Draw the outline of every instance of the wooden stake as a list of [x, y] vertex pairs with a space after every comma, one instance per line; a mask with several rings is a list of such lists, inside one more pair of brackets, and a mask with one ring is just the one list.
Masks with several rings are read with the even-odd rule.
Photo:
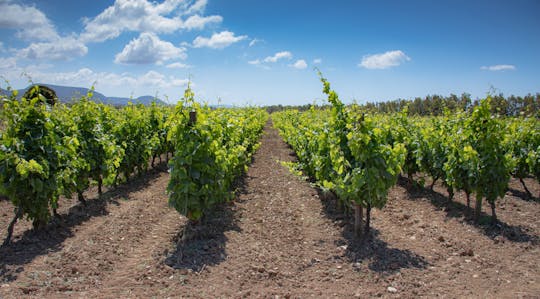
[[362, 234], [362, 218], [363, 210], [361, 206], [359, 204], [355, 203], [354, 204], [354, 217], [355, 221], [354, 226], [354, 231], [356, 235], [361, 236]]
[[189, 125], [192, 126], [196, 124], [197, 118], [197, 112], [195, 111], [190, 111], [189, 114]]

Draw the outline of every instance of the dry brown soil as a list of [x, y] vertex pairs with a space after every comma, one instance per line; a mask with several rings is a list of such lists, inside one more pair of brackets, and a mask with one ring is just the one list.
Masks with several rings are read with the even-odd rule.
[[[442, 186], [436, 184], [434, 191], [424, 188], [406, 189], [407, 184], [403, 179], [390, 191], [388, 205], [381, 211], [373, 211], [371, 237], [362, 243], [353, 236], [350, 218], [337, 211], [331, 195], [321, 193], [307, 182], [291, 174], [279, 161], [294, 161], [294, 154], [268, 123], [261, 145], [246, 175], [239, 180], [235, 199], [214, 209], [192, 230], [193, 238], [177, 246], [177, 241], [187, 220], [168, 206], [165, 192], [169, 176], [163, 163], [145, 176], [114, 190], [109, 190], [99, 199], [94, 189], [87, 191], [88, 207], [71, 200], [62, 200], [60, 214], [44, 231], [32, 232], [28, 221], [21, 221], [17, 224], [12, 245], [0, 249], [0, 298], [174, 298], [187, 297], [210, 298], [307, 298], [397, 297], [406, 298], [428, 297], [463, 298], [540, 298], [540, 199], [527, 199], [519, 182], [512, 180], [509, 193], [496, 204], [500, 222], [497, 226], [473, 224], [462, 193], [450, 204]], [[4, 236], [14, 208], [3, 199], [0, 203], [0, 229]], [[533, 194], [539, 194], [540, 186], [531, 178], [526, 181]], [[488, 220], [489, 211], [484, 207], [484, 221]]]

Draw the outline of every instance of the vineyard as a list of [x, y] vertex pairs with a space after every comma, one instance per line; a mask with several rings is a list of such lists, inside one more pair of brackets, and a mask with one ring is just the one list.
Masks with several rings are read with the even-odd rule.
[[431, 190], [436, 181], [440, 180], [447, 189], [449, 200], [453, 199], [455, 190], [465, 192], [469, 209], [471, 193], [475, 195], [474, 218], [479, 222], [483, 199], [490, 204], [492, 215], [492, 223], [496, 222], [495, 200], [505, 196], [511, 173], [520, 180], [529, 198], [533, 197], [522, 178], [531, 176], [540, 182], [540, 122], [534, 118], [510, 119], [496, 119], [491, 115], [490, 98], [483, 100], [471, 113], [447, 114], [443, 117], [425, 118], [409, 118], [406, 110], [398, 114], [388, 115], [368, 115], [355, 106], [345, 107], [327, 80], [321, 77], [328, 100], [333, 105], [331, 110], [311, 110], [302, 114], [295, 110], [273, 113], [273, 120], [287, 143], [292, 146], [300, 162], [299, 167], [316, 180], [319, 186], [334, 192], [346, 208], [355, 209], [355, 229], [361, 234], [362, 210], [367, 209], [365, 232], [369, 233], [370, 208], [383, 208], [387, 200], [388, 190], [396, 184], [398, 175], [405, 173], [410, 185], [423, 185], [424, 177], [417, 183], [412, 176], [419, 172], [431, 177]]
[[38, 89], [18, 101], [15, 94], [3, 101], [0, 161], [0, 192], [10, 200], [1, 200], [0, 228], [6, 237], [0, 251], [0, 298], [31, 297], [275, 297], [366, 297], [379, 296], [534, 297], [540, 293], [539, 251], [540, 237], [540, 121], [533, 117], [499, 117], [492, 112], [490, 97], [467, 110], [428, 117], [410, 116], [407, 110], [388, 114], [373, 113], [356, 105], [344, 105], [327, 80], [320, 75], [330, 109], [286, 110], [269, 115], [263, 108], [211, 108], [198, 104], [190, 87], [175, 107], [134, 105], [118, 108], [93, 102], [91, 93], [69, 106], [48, 102]]
[[20, 218], [25, 217], [32, 221], [34, 229], [42, 228], [56, 211], [58, 199], [62, 194], [69, 199], [75, 193], [79, 201], [86, 204], [83, 193], [90, 185], [91, 181], [97, 183], [99, 195], [102, 195], [102, 185], [115, 186], [136, 174], [140, 176], [148, 171], [149, 161], [153, 167], [156, 157], [174, 155], [170, 164], [171, 178], [167, 191], [170, 195], [169, 204], [190, 219], [197, 220], [202, 216], [203, 211], [228, 198], [233, 180], [245, 170], [252, 154], [257, 147], [257, 143], [267, 116], [261, 109], [251, 109], [219, 111], [201, 107], [195, 103], [190, 89], [186, 89], [185, 96], [174, 109], [154, 105], [150, 107], [130, 105], [120, 110], [90, 101], [91, 93], [70, 108], [63, 105], [47, 105], [45, 98], [36, 86], [30, 97], [17, 101], [15, 92], [4, 104], [4, 117], [7, 129], [2, 135], [1, 169], [2, 193], [12, 200], [15, 210], [15, 217], [10, 224], [4, 245], [9, 244], [15, 222]]

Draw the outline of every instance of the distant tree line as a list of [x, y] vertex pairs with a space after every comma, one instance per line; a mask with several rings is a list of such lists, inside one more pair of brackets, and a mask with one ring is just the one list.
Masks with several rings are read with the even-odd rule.
[[[300, 111], [305, 111], [309, 110], [313, 105], [314, 104], [297, 105], [284, 105], [278, 104], [280, 105], [273, 105], [262, 107], [269, 113], [279, 112], [281, 111], [294, 109]], [[323, 109], [328, 107], [332, 107], [329, 105], [325, 105], [319, 106], [321, 105], [315, 105], [316, 109]]]
[[[479, 99], [472, 100], [470, 94], [464, 93], [460, 96], [453, 94], [445, 97], [438, 95], [429, 95], [424, 98], [417, 97], [413, 100], [408, 100], [400, 99], [392, 101], [375, 103], [369, 102], [360, 106], [369, 111], [384, 113], [400, 112], [407, 106], [409, 115], [432, 116], [442, 115], [447, 108], [450, 111], [459, 111], [470, 110], [479, 105]], [[502, 94], [492, 95], [491, 108], [492, 113], [504, 116], [533, 116], [540, 117], [540, 93], [533, 95], [529, 94], [523, 97], [513, 95], [506, 97]]]
[[[446, 109], [452, 112], [459, 111], [470, 110], [479, 105], [479, 99], [472, 100], [470, 94], [464, 93], [460, 96], [451, 93], [449, 96], [433, 95], [429, 95], [423, 98], [418, 97], [413, 100], [397, 99], [397, 100], [382, 102], [368, 102], [359, 106], [370, 112], [385, 113], [390, 113], [399, 112], [408, 107], [408, 111], [409, 115], [429, 116], [438, 116], [443, 114]], [[513, 95], [506, 97], [502, 94], [492, 95], [491, 107], [492, 113], [504, 116], [531, 116], [540, 117], [540, 92], [534, 95], [530, 94], [522, 97]], [[296, 109], [300, 111], [306, 111], [313, 105], [307, 104], [305, 105], [289, 106], [277, 105], [265, 106], [266, 110], [270, 113], [281, 111], [288, 109]], [[329, 105], [317, 106], [315, 108], [325, 108]]]

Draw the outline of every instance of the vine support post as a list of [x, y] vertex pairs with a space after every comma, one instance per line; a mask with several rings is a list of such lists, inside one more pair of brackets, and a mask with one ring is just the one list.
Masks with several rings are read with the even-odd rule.
[[189, 112], [189, 125], [192, 126], [196, 124], [197, 118], [197, 112], [193, 110]]
[[368, 237], [370, 231], [370, 227], [371, 209], [371, 205], [372, 204], [368, 203], [366, 209], [366, 222], [364, 235], [367, 237]]
[[101, 175], [99, 175], [98, 180], [98, 195], [101, 197], [103, 193], [102, 187], [103, 183], [103, 180]]
[[355, 203], [353, 204], [354, 208], [354, 221], [355, 219], [354, 226], [354, 231], [357, 236], [361, 236], [362, 234], [362, 226], [363, 208], [359, 204]]
[[492, 224], [496, 224], [497, 222], [497, 217], [496, 213], [495, 200], [491, 201], [489, 201], [489, 203], [491, 208], [492, 214], [492, 220], [491, 218]]
[[474, 218], [476, 223], [480, 222], [479, 221], [482, 207], [482, 199], [481, 197], [476, 199], [475, 210]]

